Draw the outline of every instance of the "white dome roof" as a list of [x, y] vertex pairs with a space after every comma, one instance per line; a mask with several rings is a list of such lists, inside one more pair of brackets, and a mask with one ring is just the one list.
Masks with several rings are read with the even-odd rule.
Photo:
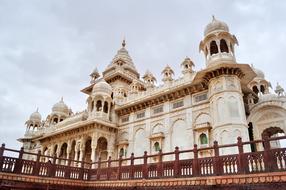
[[257, 75], [256, 78], [260, 78], [263, 79], [265, 78], [264, 72], [262, 70], [255, 68], [252, 64], [252, 68], [253, 70], [256, 74]]
[[63, 98], [61, 98], [61, 100], [52, 107], [52, 112], [59, 112], [63, 113], [68, 114], [69, 112], [68, 106], [64, 103]]
[[229, 29], [226, 23], [223, 22], [216, 19], [215, 19], [214, 15], [213, 18], [212, 22], [207, 25], [204, 31], [204, 35], [206, 36], [211, 33], [219, 31], [222, 31], [229, 32]]
[[112, 91], [112, 87], [103, 79], [100, 80], [100, 81], [93, 86], [92, 93], [108, 93], [106, 94], [111, 95]]
[[38, 111], [38, 108], [35, 112], [30, 115], [30, 120], [33, 121], [41, 122], [41, 115]]

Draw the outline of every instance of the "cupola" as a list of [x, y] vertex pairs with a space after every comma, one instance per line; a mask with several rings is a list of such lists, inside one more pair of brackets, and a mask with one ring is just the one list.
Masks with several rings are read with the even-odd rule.
[[163, 75], [163, 79], [162, 80], [164, 83], [169, 82], [173, 80], [174, 71], [172, 69], [168, 64], [164, 69], [161, 74]]
[[230, 34], [229, 29], [229, 28], [226, 23], [223, 22], [218, 20], [213, 16], [212, 22], [207, 25], [204, 32], [204, 39], [200, 42], [200, 46], [199, 49], [204, 52], [206, 60], [206, 63], [208, 67], [223, 63], [236, 63], [234, 49], [234, 45], [238, 45], [238, 41], [234, 35]]

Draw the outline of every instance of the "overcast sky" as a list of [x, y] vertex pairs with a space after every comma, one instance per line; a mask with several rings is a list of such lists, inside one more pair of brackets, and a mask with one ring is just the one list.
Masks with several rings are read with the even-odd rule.
[[195, 69], [199, 70], [205, 66], [203, 54], [199, 52], [199, 43], [203, 36], [204, 27], [211, 21], [212, 15], [228, 24], [231, 33], [235, 34], [239, 42], [236, 52], [237, 61], [243, 63], [252, 63], [263, 71], [274, 87], [278, 81], [286, 88], [285, 64], [286, 44], [286, 1], [256, 1], [231, 1], [227, 0], [213, 1], [202, 0], [195, 1], [187, 0], [169, 1], [165, 0], [137, 1], [133, 0], [127, 1], [63, 0], [46, 1], [18, 0], [0, 0], [0, 141], [5, 142], [6, 146], [15, 148], [21, 146], [15, 140], [24, 135], [25, 128], [24, 124], [31, 113], [35, 111], [38, 106], [43, 119], [51, 112], [51, 108], [63, 95], [65, 103], [76, 112], [86, 108], [86, 96], [79, 91], [89, 84], [89, 74], [96, 67], [102, 72], [121, 46], [121, 41], [125, 36], [128, 50], [141, 76], [148, 69], [156, 75], [158, 81], [161, 81], [160, 71], [168, 64], [175, 70], [176, 77], [181, 76], [180, 64], [186, 56], [190, 57], [196, 65]]

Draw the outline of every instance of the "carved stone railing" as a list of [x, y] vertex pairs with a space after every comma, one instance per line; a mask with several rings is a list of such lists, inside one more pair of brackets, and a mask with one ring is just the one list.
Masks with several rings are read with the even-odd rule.
[[[89, 163], [74, 160], [41, 155], [41, 151], [37, 154], [25, 152], [23, 148], [19, 151], [6, 148], [4, 143], [0, 148], [0, 172], [5, 173], [12, 173], [22, 175], [36, 176], [89, 181], [100, 180], [122, 180], [145, 179], [180, 178], [185, 178], [230, 175], [243, 174], [252, 174], [270, 172], [286, 171], [286, 148], [271, 148], [271, 141], [286, 139], [286, 135], [282, 137], [269, 138], [248, 142], [242, 142], [241, 137], [238, 138], [237, 143], [225, 145], [220, 145], [215, 141], [212, 147], [198, 148], [195, 144], [193, 149], [180, 151], [177, 146], [174, 152], [163, 153], [160, 151], [155, 155], [148, 155], [146, 151], [143, 156], [135, 157], [133, 152], [129, 158], [120, 158], [116, 160], [112, 160], [110, 156], [108, 160], [102, 162], [100, 158], [97, 162]], [[264, 150], [256, 152], [245, 152], [243, 148], [252, 145], [263, 144]], [[231, 148], [238, 150], [238, 154], [226, 155], [220, 155], [220, 149]], [[211, 157], [201, 157], [199, 153], [207, 150], [213, 153]], [[24, 154], [32, 155], [35, 160], [29, 160], [23, 159]], [[8, 156], [10, 152], [18, 153], [18, 157], [14, 157]], [[66, 165], [60, 165], [55, 163], [66, 163]], [[57, 160], [63, 160], [66, 162], [57, 162]]]

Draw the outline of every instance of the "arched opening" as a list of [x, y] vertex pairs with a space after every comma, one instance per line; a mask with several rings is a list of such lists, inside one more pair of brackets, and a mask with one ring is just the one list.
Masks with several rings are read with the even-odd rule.
[[108, 101], [107, 103], [105, 100], [103, 109], [104, 113], [108, 113]]
[[201, 145], [205, 145], [208, 144], [208, 139], [206, 134], [202, 133], [199, 138], [200, 139], [200, 143]]
[[58, 123], [58, 118], [56, 116], [53, 120], [54, 125], [55, 124]]
[[[249, 140], [252, 141], [254, 140], [254, 138], [253, 125], [251, 121], [248, 125], [249, 127], [248, 128]], [[251, 146], [251, 152], [256, 152], [256, 145], [257, 144], [253, 143], [249, 145]]]
[[216, 54], [218, 53], [218, 49], [217, 45], [215, 41], [212, 41], [210, 44], [210, 51], [211, 55]]
[[108, 142], [107, 144], [107, 139], [103, 137], [100, 137], [97, 142], [96, 152], [96, 156], [97, 154], [99, 158], [100, 157], [102, 161], [105, 160], [109, 159], [108, 158], [107, 146]]
[[101, 100], [98, 100], [96, 103], [96, 111], [101, 111], [102, 109], [102, 104]]
[[220, 48], [221, 52], [224, 52], [229, 53], [229, 51], [226, 41], [223, 39], [221, 39], [220, 42]]
[[260, 91], [263, 93], [261, 94], [265, 94], [265, 89], [264, 85], [261, 85], [260, 87]]
[[125, 149], [121, 148], [120, 147], [119, 156], [123, 157], [124, 155], [124, 150]]
[[67, 143], [64, 143], [61, 147], [60, 156], [59, 154], [60, 162], [59, 163], [63, 165], [66, 163], [66, 160], [62, 160], [67, 158]]
[[[285, 132], [279, 127], [270, 127], [266, 129], [262, 132], [262, 138], [268, 137], [269, 138], [277, 137], [282, 136], [286, 135], [285, 134]], [[270, 147], [273, 148], [281, 148], [283, 146], [284, 148], [286, 144], [285, 140], [273, 140], [275, 141], [270, 141]]]
[[75, 150], [76, 142], [77, 141], [73, 140], [71, 146], [71, 151], [69, 157], [69, 159], [74, 160], [75, 160]]
[[[41, 153], [45, 156], [49, 156], [49, 152], [47, 147], [46, 146], [43, 150], [43, 153]], [[47, 157], [43, 157], [41, 158], [42, 162], [45, 162], [49, 160], [49, 158]]]
[[258, 86], [254, 86], [252, 87], [253, 93], [254, 91], [257, 95], [259, 92], [259, 91], [257, 87]]
[[52, 156], [56, 155], [58, 147], [58, 145], [55, 145], [54, 149], [53, 154]]
[[85, 145], [85, 149], [84, 154], [85, 152], [84, 156], [85, 154], [84, 158], [84, 162], [89, 162], [90, 164], [91, 160], [91, 150], [92, 152], [91, 143], [92, 139], [90, 137], [86, 140]]
[[161, 150], [160, 143], [159, 142], [155, 142], [154, 145], [154, 150], [157, 152]]

